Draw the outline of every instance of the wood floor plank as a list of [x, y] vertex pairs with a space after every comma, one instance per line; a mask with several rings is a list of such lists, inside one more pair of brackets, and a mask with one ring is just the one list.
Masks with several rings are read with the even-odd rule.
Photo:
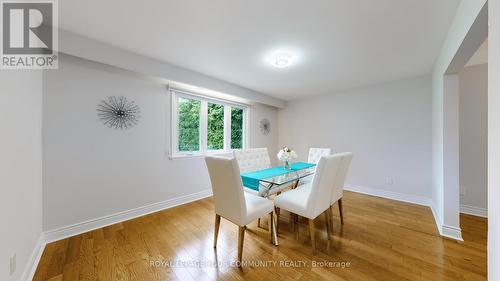
[[217, 248], [213, 248], [214, 215], [212, 199], [208, 198], [99, 229], [46, 245], [33, 281], [68, 281], [91, 280], [107, 281], [162, 280], [369, 280], [486, 280], [486, 261], [487, 219], [461, 214], [464, 243], [439, 237], [431, 211], [425, 207], [349, 192], [345, 192], [343, 200], [344, 225], [341, 224], [338, 208], [334, 205], [333, 220], [333, 236], [329, 241], [323, 215], [315, 221], [316, 233], [316, 254], [312, 253], [308, 222], [303, 218], [299, 219], [296, 228], [292, 231], [289, 213], [283, 210], [280, 217], [279, 247], [269, 243], [268, 220], [263, 217], [260, 229], [255, 221], [246, 228], [243, 249], [243, 267], [237, 268], [238, 227], [224, 219], [221, 220]]

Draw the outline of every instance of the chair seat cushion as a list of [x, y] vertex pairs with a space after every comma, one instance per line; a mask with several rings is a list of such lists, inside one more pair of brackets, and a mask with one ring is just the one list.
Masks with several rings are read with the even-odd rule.
[[274, 206], [272, 201], [254, 194], [247, 192], [244, 193], [246, 204], [247, 212], [246, 216], [240, 224], [242, 225], [246, 225], [255, 220], [270, 213], [274, 210]]
[[307, 208], [307, 204], [309, 197], [311, 189], [311, 183], [306, 183], [294, 189], [283, 193], [279, 195], [275, 198], [274, 203], [276, 207], [282, 208], [298, 215], [312, 219], [310, 212]]

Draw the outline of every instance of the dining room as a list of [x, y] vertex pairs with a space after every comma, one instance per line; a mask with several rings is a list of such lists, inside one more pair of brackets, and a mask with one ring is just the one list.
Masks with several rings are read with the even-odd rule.
[[[147, 80], [116, 68], [67, 55], [61, 55], [61, 71], [45, 73], [44, 181], [47, 203], [44, 210], [47, 245], [33, 280], [44, 280], [61, 275], [82, 274], [116, 276], [141, 276], [142, 280], [167, 279], [258, 279], [266, 275], [270, 279], [300, 278], [307, 279], [346, 279], [413, 278], [417, 276], [439, 277], [440, 257], [452, 257], [457, 265], [444, 276], [471, 274], [467, 265], [457, 262], [465, 255], [481, 265], [483, 246], [465, 254], [470, 245], [485, 245], [486, 220], [472, 216], [463, 216], [464, 245], [443, 237], [439, 233], [429, 199], [431, 195], [431, 125], [431, 79], [425, 76], [372, 86], [348, 92], [289, 101], [285, 105], [274, 100], [255, 95], [252, 101], [174, 82], [165, 84]], [[121, 102], [141, 107], [136, 124], [120, 129], [100, 118], [102, 106]], [[103, 258], [117, 263], [115, 268], [96, 264]], [[111, 93], [118, 93], [128, 100], [108, 98]], [[471, 272], [481, 275], [485, 268], [481, 266]], [[74, 114], [62, 119], [69, 107]], [[423, 263], [416, 271], [412, 271], [413, 264]]]
[[0, 239], [0, 280], [16, 281], [249, 280], [500, 280], [496, 263], [498, 251], [497, 175], [498, 113], [491, 109], [499, 83], [485, 76], [498, 76], [498, 31], [488, 26], [498, 26], [500, 7], [486, 0], [356, 1], [321, 0], [309, 1], [195, 1], [153, 0], [143, 4], [136, 1], [64, 0], [17, 1], [1, 0], [0, 68], [1, 102], [0, 213], [6, 227]]

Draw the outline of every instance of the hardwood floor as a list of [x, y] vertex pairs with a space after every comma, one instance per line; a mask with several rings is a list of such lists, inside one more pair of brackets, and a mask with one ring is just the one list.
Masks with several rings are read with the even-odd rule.
[[211, 198], [202, 200], [82, 234], [47, 245], [33, 280], [69, 281], [84, 280], [305, 280], [486, 280], [486, 255], [487, 221], [481, 218], [465, 215], [461, 216], [464, 242], [460, 243], [439, 237], [431, 211], [424, 207], [345, 191], [343, 200], [344, 225], [340, 225], [340, 219], [336, 207], [333, 238], [328, 242], [323, 215], [315, 222], [317, 251], [313, 256], [307, 221], [299, 220], [298, 232], [292, 232], [288, 221], [290, 214], [281, 211], [280, 222], [279, 246], [273, 246], [270, 242], [266, 217], [261, 220], [261, 228], [257, 228], [257, 222], [250, 224], [246, 229], [242, 261], [252, 263], [239, 268], [231, 264], [237, 260], [238, 228], [234, 224], [221, 219], [217, 250], [213, 249], [214, 212]]

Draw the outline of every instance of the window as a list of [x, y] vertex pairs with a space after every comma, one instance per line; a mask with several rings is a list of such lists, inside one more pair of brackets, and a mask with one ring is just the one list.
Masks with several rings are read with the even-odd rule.
[[201, 102], [196, 100], [181, 98], [179, 98], [178, 103], [178, 132], [179, 138], [178, 147], [178, 151], [199, 151], [200, 145], [199, 139], [200, 117], [200, 106]]
[[243, 117], [244, 119], [243, 109], [235, 107], [231, 107], [231, 148], [234, 149], [242, 149], [243, 147]]
[[225, 153], [229, 152], [233, 149], [241, 149], [246, 147], [246, 132], [247, 107], [243, 105], [233, 103], [199, 96], [181, 91], [171, 90], [172, 98], [172, 132], [171, 157], [177, 157], [203, 155], [213, 153]]
[[208, 118], [207, 123], [208, 121], [207, 130], [207, 141], [208, 145], [207, 146], [208, 150], [224, 150], [224, 105], [211, 103], [208, 103]]

